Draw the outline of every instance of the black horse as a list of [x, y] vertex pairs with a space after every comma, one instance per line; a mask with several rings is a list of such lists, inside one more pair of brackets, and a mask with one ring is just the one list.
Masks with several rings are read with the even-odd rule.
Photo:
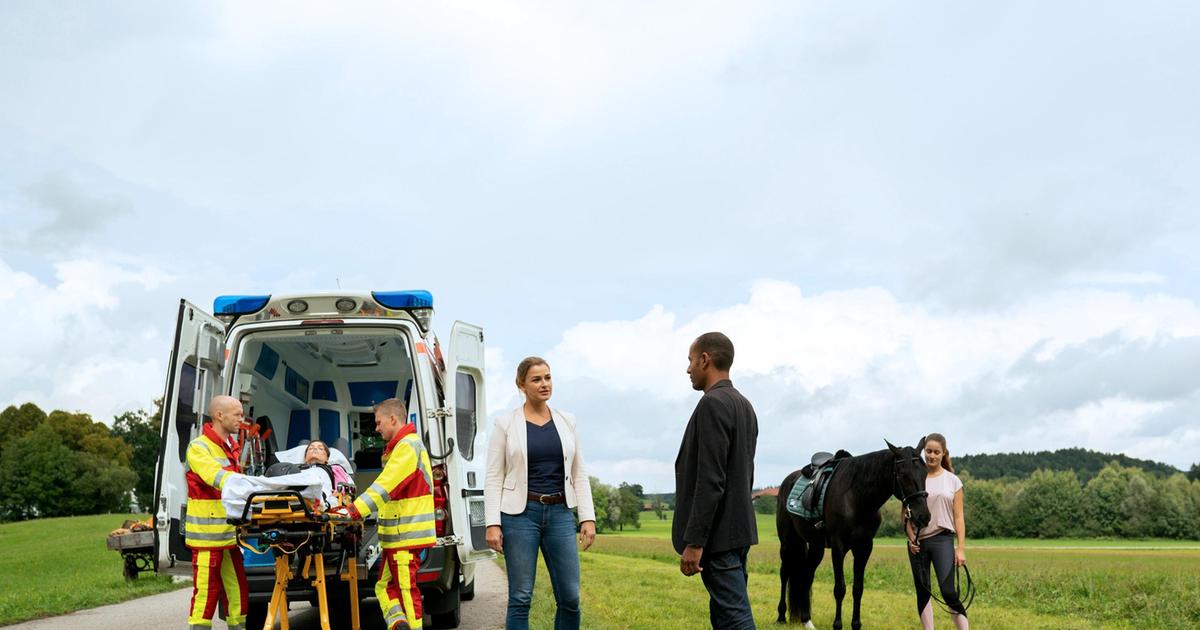
[[787, 611], [790, 605], [793, 621], [799, 614], [799, 621], [812, 628], [811, 590], [815, 571], [823, 559], [825, 547], [830, 547], [832, 554], [836, 611], [833, 626], [834, 630], [842, 629], [842, 604], [846, 589], [843, 564], [847, 552], [853, 552], [854, 560], [852, 629], [861, 629], [860, 609], [865, 570], [881, 520], [879, 510], [889, 497], [896, 496], [910, 520], [920, 527], [928, 524], [930, 516], [925, 499], [926, 466], [921, 457], [926, 440], [922, 438], [917, 446], [898, 448], [887, 442], [888, 449], [848, 458], [839, 463], [829, 482], [821, 526], [790, 513], [786, 506], [787, 498], [802, 471], [796, 471], [787, 476], [779, 489], [776, 519], [781, 561], [781, 591], [777, 621], [785, 624]]

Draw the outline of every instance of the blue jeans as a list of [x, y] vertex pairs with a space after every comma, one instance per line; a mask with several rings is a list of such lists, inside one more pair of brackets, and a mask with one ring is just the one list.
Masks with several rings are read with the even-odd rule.
[[756, 628], [752, 614], [747, 589], [748, 576], [746, 564], [748, 553], [748, 548], [737, 549], [703, 554], [701, 561], [701, 578], [710, 596], [709, 609], [711, 628], [725, 630], [752, 630]]
[[575, 516], [565, 504], [546, 505], [530, 500], [524, 512], [518, 515], [502, 514], [503, 547], [509, 587], [505, 630], [527, 630], [529, 611], [534, 587], [539, 549], [545, 558], [557, 606], [554, 630], [578, 630], [580, 626], [580, 565], [576, 537]]

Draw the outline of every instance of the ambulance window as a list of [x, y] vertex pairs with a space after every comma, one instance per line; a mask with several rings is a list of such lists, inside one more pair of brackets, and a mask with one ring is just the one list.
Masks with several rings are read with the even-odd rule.
[[465, 460], [469, 461], [473, 459], [473, 451], [477, 425], [477, 401], [475, 376], [459, 371], [456, 375], [455, 395], [456, 399], [456, 423], [458, 448], [461, 455]]
[[196, 424], [197, 418], [193, 411], [193, 406], [196, 388], [197, 368], [190, 363], [184, 363], [180, 372], [176, 400], [175, 427], [178, 435], [179, 455], [180, 462], [186, 461], [186, 452], [192, 438], [192, 431]]

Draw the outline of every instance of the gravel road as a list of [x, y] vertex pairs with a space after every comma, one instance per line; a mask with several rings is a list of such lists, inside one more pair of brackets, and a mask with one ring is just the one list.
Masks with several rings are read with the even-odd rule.
[[[54, 617], [7, 626], [7, 630], [48, 630], [85, 628], [89, 630], [130, 630], [143, 628], [170, 629], [186, 627], [186, 616], [191, 594], [190, 587], [176, 591]], [[476, 567], [476, 597], [471, 601], [462, 603], [462, 617], [461, 630], [492, 630], [503, 627], [507, 595], [506, 578], [503, 571], [492, 561], [482, 561]], [[291, 628], [297, 630], [321, 630], [317, 610], [306, 603], [294, 603], [291, 608], [289, 618]], [[362, 602], [360, 617], [362, 630], [385, 630], [377, 600], [372, 599]], [[214, 620], [213, 630], [225, 630], [226, 626], [221, 620]]]

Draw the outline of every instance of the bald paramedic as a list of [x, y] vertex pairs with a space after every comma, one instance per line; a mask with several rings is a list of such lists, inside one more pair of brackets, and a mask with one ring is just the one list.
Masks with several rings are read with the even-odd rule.
[[185, 542], [192, 552], [193, 582], [194, 586], [188, 621], [190, 630], [211, 628], [213, 617], [219, 603], [226, 604], [226, 620], [229, 630], [244, 630], [245, 615], [248, 604], [246, 580], [241, 552], [236, 543], [234, 526], [229, 524], [221, 499], [221, 489], [228, 480], [241, 472], [238, 465], [240, 448], [234, 438], [243, 419], [242, 404], [231, 396], [215, 396], [209, 404], [210, 421], [203, 425], [202, 433], [189, 444], [187, 452], [187, 472], [188, 498], [185, 522]]
[[392, 398], [379, 403], [374, 407], [376, 428], [387, 444], [383, 453], [384, 467], [377, 480], [346, 509], [352, 518], [361, 519], [372, 513], [378, 513], [378, 536], [383, 552], [380, 575], [375, 590], [388, 630], [417, 630], [422, 628], [423, 609], [416, 578], [420, 563], [420, 550], [434, 545], [436, 538], [431, 466], [428, 453], [415, 425], [407, 423], [407, 411], [400, 399]]

